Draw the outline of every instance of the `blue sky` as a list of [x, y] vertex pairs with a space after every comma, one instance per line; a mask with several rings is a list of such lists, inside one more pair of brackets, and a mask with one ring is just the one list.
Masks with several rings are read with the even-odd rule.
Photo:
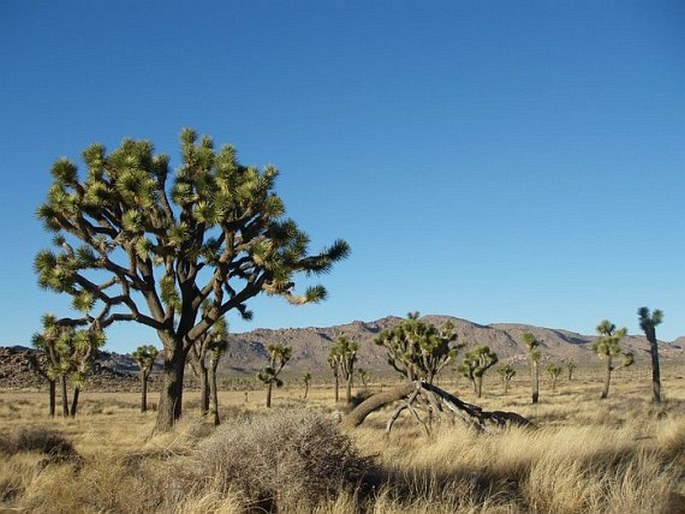
[[[414, 312], [454, 315], [480, 323], [519, 322], [589, 333], [605, 317], [637, 334], [636, 308], [646, 305], [666, 312], [657, 335], [667, 341], [685, 334], [685, 177], [685, 3], [660, 1], [570, 2], [448, 1], [128, 2], [3, 2], [0, 8], [0, 163], [4, 185], [0, 190], [0, 233], [4, 243], [0, 305], [3, 344], [27, 344], [44, 311], [68, 315], [67, 300], [37, 287], [32, 258], [51, 241], [33, 215], [50, 185], [49, 166], [62, 155], [78, 161], [82, 149], [96, 141], [115, 149], [123, 137], [146, 138], [178, 164], [178, 133], [186, 125], [236, 147], [243, 164], [275, 164], [281, 171], [277, 188], [291, 216], [311, 235], [313, 251], [341, 237], [350, 241], [353, 255], [322, 280], [331, 295], [325, 303], [295, 308], [271, 297], [252, 301], [255, 318], [250, 324], [229, 316], [233, 332], [260, 327], [322, 326]], [[109, 349], [126, 352], [157, 339], [147, 329], [126, 324], [109, 331]]]

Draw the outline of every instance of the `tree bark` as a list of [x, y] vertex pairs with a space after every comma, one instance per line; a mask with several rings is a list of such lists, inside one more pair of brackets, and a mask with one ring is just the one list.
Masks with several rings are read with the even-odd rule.
[[271, 408], [272, 390], [273, 386], [273, 382], [270, 381], [268, 384], [267, 389], [266, 406], [267, 408]]
[[141, 412], [147, 412], [147, 397], [148, 381], [148, 377], [143, 369], [141, 372], [140, 376], [141, 382]]
[[612, 369], [612, 360], [611, 356], [607, 356], [607, 363], [606, 368], [604, 385], [603, 390], [601, 395], [601, 399], [605, 399], [608, 397], [611, 377]]
[[652, 379], [653, 401], [657, 403], [661, 403], [661, 393], [660, 370], [660, 365], [658, 353], [658, 346], [655, 334], [649, 334], [648, 339], [650, 343], [650, 348], [652, 368]]
[[482, 375], [478, 377], [477, 378], [477, 398], [481, 398], [482, 394], [482, 387], [483, 379]]
[[353, 378], [351, 372], [348, 376], [346, 386], [346, 401], [348, 405], [351, 403], [352, 399], [352, 382]]
[[339, 379], [338, 374], [335, 374], [335, 403], [338, 403], [339, 401]]
[[533, 361], [532, 366], [532, 403], [534, 404], [538, 403], [539, 399], [539, 376], [538, 363]]
[[61, 389], [62, 409], [63, 417], [68, 417], [69, 415], [68, 394], [67, 393], [67, 379], [65, 375], [60, 376]]
[[170, 430], [182, 414], [183, 384], [185, 365], [185, 353], [183, 349], [182, 344], [179, 342], [165, 351], [165, 355], [162, 376], [162, 385], [156, 422], [154, 432], [164, 432]]
[[71, 406], [70, 415], [73, 419], [76, 416], [80, 392], [80, 388], [75, 386]]
[[212, 360], [209, 370], [209, 397], [210, 401], [209, 414], [213, 422], [216, 426], [220, 425], [218, 402], [218, 390], [216, 376], [218, 361]]
[[210, 408], [210, 395], [209, 376], [208, 369], [204, 362], [199, 362], [200, 378], [200, 407], [201, 415], [205, 417], [208, 413]]
[[412, 382], [406, 382], [387, 391], [376, 394], [365, 400], [343, 418], [341, 426], [349, 428], [359, 426], [368, 415], [388, 404], [401, 399], [411, 394], [416, 389], [416, 385]]
[[49, 380], [49, 416], [53, 418], [55, 417], [56, 405], [56, 384], [55, 380]]

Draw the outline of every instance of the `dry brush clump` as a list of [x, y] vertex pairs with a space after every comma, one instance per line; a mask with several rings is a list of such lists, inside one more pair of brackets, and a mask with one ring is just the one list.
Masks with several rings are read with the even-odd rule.
[[353, 490], [372, 479], [374, 468], [372, 458], [362, 456], [353, 445], [349, 437], [341, 433], [331, 418], [320, 413], [309, 411], [285, 412], [281, 411], [226, 423], [196, 451], [180, 472], [183, 476], [182, 482], [191, 486], [195, 494], [217, 491], [234, 494], [238, 490], [247, 503], [281, 511], [310, 507], [326, 499], [334, 498], [346, 489]]

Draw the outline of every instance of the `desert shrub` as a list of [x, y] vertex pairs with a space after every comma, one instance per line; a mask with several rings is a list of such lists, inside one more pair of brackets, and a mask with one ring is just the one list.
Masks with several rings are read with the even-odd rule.
[[21, 429], [14, 433], [0, 440], [0, 452], [11, 455], [19, 453], [32, 452], [36, 452], [45, 454], [55, 458], [75, 457], [77, 454], [72, 444], [67, 440], [58, 432], [52, 429], [41, 427], [28, 427]]
[[229, 422], [218, 429], [215, 435], [199, 448], [195, 455], [192, 476], [185, 477], [196, 483], [203, 481], [207, 490], [217, 489], [223, 492], [240, 490], [247, 500], [269, 510], [285, 511], [315, 505], [321, 501], [335, 496], [348, 487], [353, 489], [371, 477], [373, 466], [372, 459], [360, 455], [348, 437], [340, 432], [330, 418], [322, 414], [308, 411], [282, 412]]

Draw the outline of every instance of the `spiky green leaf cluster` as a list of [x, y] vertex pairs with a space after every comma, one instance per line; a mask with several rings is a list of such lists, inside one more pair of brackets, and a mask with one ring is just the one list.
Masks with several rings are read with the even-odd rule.
[[618, 329], [614, 324], [607, 320], [603, 320], [597, 327], [597, 331], [599, 336], [592, 344], [593, 351], [601, 358], [613, 358], [621, 354], [621, 340], [627, 335], [627, 328]]
[[487, 370], [498, 362], [498, 356], [487, 345], [481, 344], [473, 347], [464, 357], [457, 369], [459, 373], [468, 378], [472, 379], [483, 376]]
[[453, 344], [457, 338], [457, 334], [453, 331], [454, 327], [448, 322], [439, 328], [429, 323], [419, 320], [419, 312], [409, 314], [407, 318], [394, 327], [384, 330], [374, 340], [374, 344], [385, 347], [389, 364], [397, 371], [411, 380], [421, 380], [431, 383], [434, 377], [447, 365], [454, 360], [462, 344]]

